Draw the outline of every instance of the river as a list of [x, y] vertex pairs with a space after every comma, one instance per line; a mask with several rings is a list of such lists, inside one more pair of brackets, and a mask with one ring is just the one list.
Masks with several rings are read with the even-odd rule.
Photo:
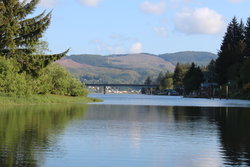
[[212, 99], [193, 99], [178, 97], [158, 96], [138, 95], [92, 94], [89, 96], [104, 99], [102, 103], [86, 104], [62, 105], [7, 107], [0, 109], [0, 167], [11, 166], [24, 167], [28, 166], [39, 167], [155, 167], [210, 167], [233, 166], [250, 166], [250, 101], [238, 100]]

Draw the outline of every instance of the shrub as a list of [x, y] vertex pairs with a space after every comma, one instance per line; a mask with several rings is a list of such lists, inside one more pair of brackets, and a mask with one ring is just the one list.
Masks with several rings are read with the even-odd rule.
[[71, 96], [87, 96], [88, 93], [84, 86], [80, 81], [75, 78], [68, 72], [62, 67], [58, 64], [53, 64], [41, 70], [38, 77], [34, 77], [25, 73], [19, 73], [19, 69], [17, 63], [13, 60], [0, 57], [0, 93], [11, 96], [26, 96], [32, 94], [51, 94]]
[[31, 93], [31, 91], [29, 88], [28, 83], [27, 85], [26, 75], [25, 73], [19, 74], [18, 72], [19, 70], [15, 61], [13, 60], [8, 59], [8, 60], [2, 57], [0, 57], [0, 92], [9, 95], [16, 95], [18, 96], [27, 95]]
[[52, 94], [62, 95], [73, 96], [87, 96], [87, 91], [84, 87], [84, 86], [80, 81], [75, 78], [67, 71], [61, 66], [58, 64], [53, 64], [48, 67], [44, 69], [38, 79], [38, 83], [42, 83], [46, 82], [47, 83], [39, 88], [43, 90], [42, 92], [45, 92], [45, 90]]

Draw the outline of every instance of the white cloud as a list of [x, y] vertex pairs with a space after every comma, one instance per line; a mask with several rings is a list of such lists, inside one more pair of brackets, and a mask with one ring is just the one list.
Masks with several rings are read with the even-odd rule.
[[83, 5], [93, 7], [99, 6], [97, 5], [102, 1], [100, 0], [79, 0]]
[[219, 14], [215, 11], [208, 8], [199, 8], [197, 9], [191, 10], [189, 9], [183, 10], [176, 15], [175, 20], [175, 25], [176, 29], [182, 32], [189, 34], [215, 34], [219, 33], [223, 31], [225, 27], [225, 23], [222, 15]]
[[230, 2], [235, 3], [239, 3], [245, 1], [243, 0], [229, 0]]
[[130, 53], [141, 53], [143, 49], [143, 47], [142, 43], [138, 42], [136, 43], [135, 43], [131, 46], [130, 51]]
[[159, 15], [165, 13], [166, 9], [166, 5], [164, 1], [160, 1], [157, 3], [151, 3], [147, 1], [143, 2], [140, 6], [140, 9], [144, 12], [146, 13]]
[[162, 37], [167, 37], [167, 31], [165, 27], [155, 27], [153, 28], [154, 32], [155, 32]]

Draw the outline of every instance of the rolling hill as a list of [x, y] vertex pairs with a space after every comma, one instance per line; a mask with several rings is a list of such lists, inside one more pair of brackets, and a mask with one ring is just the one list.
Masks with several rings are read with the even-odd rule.
[[109, 55], [111, 56], [91, 55], [85, 54], [79, 55], [75, 55], [67, 56], [57, 62], [67, 68], [71, 72], [78, 77], [85, 83], [143, 83], [147, 76], [157, 77], [160, 71], [167, 72], [173, 72], [175, 67], [176, 62], [187, 63], [195, 62], [201, 65], [208, 64], [210, 60], [216, 58], [216, 55], [206, 52], [178, 52], [178, 53], [158, 55], [149, 54], [145, 53], [135, 54]]
[[200, 52], [190, 51], [185, 51], [187, 52], [168, 53], [159, 55], [159, 57], [163, 58], [165, 60], [170, 62], [175, 65], [179, 62], [180, 63], [184, 64], [187, 63], [191, 63], [193, 62], [197, 64], [198, 65], [202, 65], [202, 66], [206, 65], [213, 59], [215, 60], [217, 57], [217, 55], [209, 52]]

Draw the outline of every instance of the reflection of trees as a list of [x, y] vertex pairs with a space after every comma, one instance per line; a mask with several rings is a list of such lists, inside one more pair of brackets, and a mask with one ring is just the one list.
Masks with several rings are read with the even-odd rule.
[[238, 165], [236, 166], [245, 165], [250, 166], [250, 129], [249, 131], [250, 125], [250, 110], [248, 109], [240, 108], [242, 109], [236, 108], [223, 108], [219, 113], [218, 111], [216, 118], [220, 132], [220, 136], [221, 144], [222, 144], [226, 160], [226, 161], [230, 163], [230, 165]]
[[216, 108], [210, 107], [212, 108], [206, 107], [175, 107], [173, 112], [175, 121], [179, 123], [182, 122], [189, 122], [186, 128], [191, 128], [196, 130], [205, 123], [209, 123], [218, 127], [219, 136], [221, 143], [222, 147], [221, 149], [225, 156], [225, 162], [231, 165], [237, 165], [235, 166], [245, 165], [250, 166], [250, 109], [244, 108]]
[[[41, 160], [42, 158], [40, 153], [38, 158], [36, 158], [38, 155], [37, 151], [45, 150], [53, 146], [54, 141], [49, 141], [49, 136], [51, 135], [55, 136], [63, 131], [67, 123], [71, 120], [79, 118], [85, 115], [86, 109], [86, 105], [62, 106], [55, 105], [53, 106], [34, 106], [9, 108], [1, 109], [0, 112], [0, 166], [9, 167], [15, 166], [19, 167], [34, 166], [38, 166], [42, 163]], [[40, 162], [36, 161], [39, 159]]]
[[176, 122], [186, 122], [184, 121], [192, 122], [201, 121], [210, 122], [214, 122], [214, 116], [218, 109], [219, 108], [207, 107], [174, 107], [174, 108], [173, 112], [174, 116]]

